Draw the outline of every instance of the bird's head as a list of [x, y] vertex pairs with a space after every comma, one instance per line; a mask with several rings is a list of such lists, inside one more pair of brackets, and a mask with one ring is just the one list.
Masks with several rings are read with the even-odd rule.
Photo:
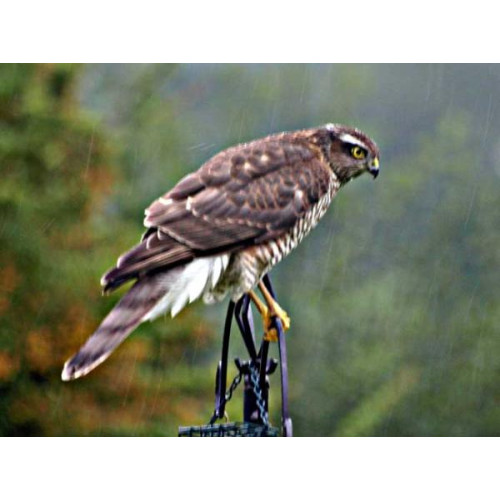
[[379, 150], [374, 141], [358, 129], [336, 124], [326, 124], [323, 129], [326, 134], [327, 155], [332, 169], [341, 183], [345, 183], [365, 172], [369, 172], [375, 179], [379, 172]]

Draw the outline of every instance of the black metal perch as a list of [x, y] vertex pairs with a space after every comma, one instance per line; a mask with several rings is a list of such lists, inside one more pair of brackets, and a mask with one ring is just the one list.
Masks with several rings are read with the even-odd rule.
[[[249, 295], [245, 295], [236, 303], [230, 301], [227, 312], [224, 329], [221, 358], [218, 364], [216, 375], [215, 402], [214, 412], [208, 424], [204, 426], [186, 427], [179, 427], [179, 436], [276, 436], [280, 434], [279, 430], [270, 426], [268, 415], [269, 409], [269, 377], [280, 365], [281, 397], [281, 436], [292, 437], [292, 421], [289, 415], [288, 400], [288, 374], [286, 344], [285, 336], [281, 322], [278, 318], [272, 318], [278, 335], [279, 363], [276, 359], [269, 359], [269, 342], [263, 339], [258, 350], [256, 344], [252, 311], [250, 305], [250, 299]], [[235, 319], [243, 339], [249, 358], [245, 362], [236, 357], [235, 362], [238, 373], [227, 390], [227, 374], [230, 337], [233, 318]], [[235, 389], [244, 380], [243, 417], [244, 423], [236, 423], [216, 424], [217, 420], [224, 418], [226, 404], [231, 398]], [[270, 278], [267, 274], [263, 279], [265, 285], [275, 299], [275, 295]]]

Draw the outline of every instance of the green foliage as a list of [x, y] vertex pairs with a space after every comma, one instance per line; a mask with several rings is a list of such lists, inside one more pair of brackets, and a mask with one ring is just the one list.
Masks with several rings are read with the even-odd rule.
[[[498, 398], [500, 349], [498, 287], [500, 281], [499, 124], [494, 105], [500, 98], [498, 66], [284, 65], [180, 65], [0, 66], [0, 257], [0, 433], [8, 435], [176, 435], [178, 425], [206, 424], [212, 410], [213, 382], [225, 306], [191, 307], [176, 318], [143, 325], [104, 365], [84, 379], [64, 385], [59, 378], [63, 362], [93, 330], [120, 295], [100, 297], [98, 278], [141, 235], [143, 208], [223, 147], [277, 131], [313, 126], [331, 121], [358, 126], [372, 135], [381, 146], [381, 174], [375, 183], [364, 177], [345, 187], [318, 228], [272, 274], [282, 305], [291, 313], [292, 327], [288, 335], [292, 417], [297, 435], [497, 435], [500, 424]], [[271, 415], [274, 425], [279, 421], [278, 375], [271, 378]], [[241, 420], [241, 395], [238, 391], [228, 408], [232, 421]], [[243, 345], [235, 337], [231, 355], [242, 355]]]
[[[298, 423], [305, 434], [334, 435], [497, 435], [499, 422], [494, 388], [499, 382], [496, 357], [500, 349], [497, 324], [494, 319], [498, 314], [495, 284], [500, 280], [499, 232], [494, 222], [500, 220], [498, 201], [499, 180], [481, 166], [477, 140], [470, 120], [465, 113], [445, 114], [429, 132], [420, 133], [417, 153], [387, 164], [374, 191], [376, 200], [368, 206], [359, 208], [360, 185], [358, 193], [342, 193], [337, 201], [335, 216], [324, 232], [336, 233], [329, 259], [317, 258], [331, 282], [322, 282], [320, 292], [308, 307], [307, 314], [296, 315], [295, 330], [321, 331], [321, 342], [314, 339], [312, 346], [302, 341], [291, 345], [292, 353], [297, 349], [302, 353], [299, 363], [313, 362], [314, 370], [298, 367], [294, 382], [302, 388], [294, 410], [298, 414], [308, 411], [307, 419]], [[294, 311], [304, 302], [301, 296], [319, 292], [299, 289], [288, 307]], [[310, 271], [296, 277], [299, 283], [315, 283]], [[371, 206], [377, 206], [375, 218]]]
[[[60, 374], [64, 360], [72, 354], [97, 325], [116, 298], [104, 299], [100, 296], [98, 281], [100, 275], [138, 234], [133, 234], [121, 217], [106, 216], [108, 197], [115, 178], [115, 153], [104, 139], [102, 128], [80, 111], [75, 98], [75, 86], [81, 73], [81, 67], [54, 65], [2, 65], [0, 83], [0, 163], [2, 167], [2, 182], [0, 186], [0, 259], [2, 263], [0, 278], [0, 435], [39, 435], [152, 434], [175, 433], [175, 426], [164, 426], [167, 412], [193, 418], [199, 415], [202, 404], [197, 401], [203, 388], [210, 392], [210, 383], [199, 384], [200, 376], [195, 366], [179, 377], [177, 359], [189, 358], [192, 344], [203, 346], [210, 342], [212, 332], [192, 316], [176, 322], [172, 337], [166, 341], [169, 353], [158, 347], [161, 324], [148, 336], [131, 340], [122, 351], [120, 359], [104, 368], [99, 375], [70, 385], [61, 383]], [[154, 398], [154, 404], [144, 404], [147, 397]], [[159, 365], [164, 363], [171, 368], [165, 372]], [[157, 349], [155, 358], [151, 362], [151, 350]], [[201, 389], [184, 390], [187, 385]]]

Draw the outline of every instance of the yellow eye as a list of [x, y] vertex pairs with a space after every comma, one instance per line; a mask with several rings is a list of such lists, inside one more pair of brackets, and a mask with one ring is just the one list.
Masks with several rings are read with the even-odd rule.
[[356, 159], [364, 159], [366, 156], [366, 151], [362, 148], [359, 146], [353, 146], [351, 149], [351, 155]]

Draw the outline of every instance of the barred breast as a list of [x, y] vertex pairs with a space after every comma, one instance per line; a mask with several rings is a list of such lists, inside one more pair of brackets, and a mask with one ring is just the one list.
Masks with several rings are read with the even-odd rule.
[[268, 272], [294, 249], [317, 224], [326, 212], [341, 184], [332, 176], [332, 182], [326, 194], [301, 218], [296, 223], [292, 228], [282, 236], [278, 238], [259, 245], [255, 245], [247, 249], [231, 254], [229, 258], [229, 264], [215, 287], [204, 294], [203, 299], [206, 303], [213, 303], [222, 300], [228, 293], [233, 301], [237, 301], [257, 285], [264, 275]]

